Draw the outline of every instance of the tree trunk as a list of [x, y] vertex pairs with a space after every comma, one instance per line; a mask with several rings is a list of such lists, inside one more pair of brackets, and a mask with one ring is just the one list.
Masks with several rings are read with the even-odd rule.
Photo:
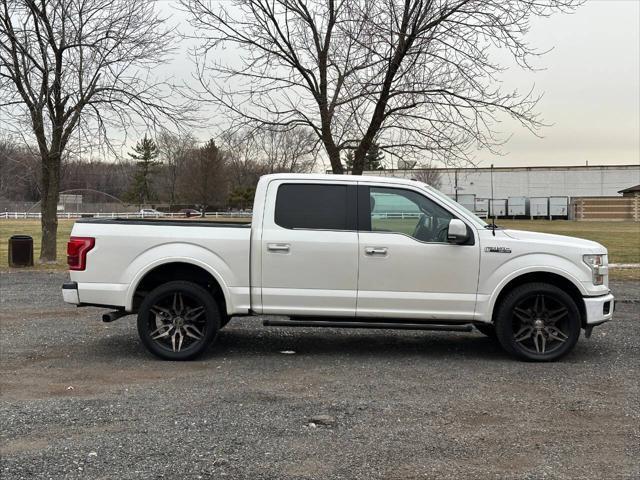
[[352, 175], [362, 175], [364, 170], [366, 157], [368, 151], [371, 147], [372, 141], [370, 141], [363, 137], [363, 139], [355, 151], [352, 171]]
[[57, 255], [57, 228], [58, 224], [57, 217], [57, 208], [59, 197], [60, 167], [60, 155], [50, 155], [42, 161], [42, 173], [41, 228], [42, 234], [40, 263], [55, 262]]
[[341, 161], [340, 154], [340, 150], [333, 145], [329, 145], [325, 141], [325, 147], [328, 154], [333, 174], [344, 174], [344, 168]]
[[177, 172], [177, 166], [170, 166], [170, 181], [169, 204], [169, 210], [173, 212], [173, 207], [176, 202], [176, 194]]

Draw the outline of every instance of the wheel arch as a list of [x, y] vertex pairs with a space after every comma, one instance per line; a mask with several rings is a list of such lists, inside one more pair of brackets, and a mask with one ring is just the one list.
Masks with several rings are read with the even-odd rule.
[[508, 293], [518, 286], [528, 283], [545, 283], [553, 285], [568, 293], [574, 301], [580, 313], [582, 327], [586, 325], [586, 311], [582, 292], [577, 284], [566, 276], [555, 272], [545, 271], [533, 271], [520, 274], [506, 281], [498, 291], [494, 295], [491, 307], [491, 321], [495, 324], [495, 316], [503, 300]]
[[126, 310], [132, 312], [137, 310], [145, 294], [157, 287], [170, 281], [181, 280], [189, 281], [202, 286], [210, 292], [219, 305], [221, 314], [227, 316], [229, 305], [229, 291], [222, 279], [214, 270], [192, 259], [183, 258], [181, 259], [169, 259], [149, 265], [139, 273], [136, 279], [131, 283], [127, 296]]

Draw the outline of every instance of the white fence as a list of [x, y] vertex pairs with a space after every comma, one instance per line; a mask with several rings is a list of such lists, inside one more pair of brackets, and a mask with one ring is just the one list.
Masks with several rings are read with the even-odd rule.
[[416, 219], [420, 217], [420, 213], [415, 213], [393, 212], [377, 212], [372, 214], [372, 218], [379, 219]]
[[[70, 213], [58, 212], [58, 219], [95, 218], [185, 218], [185, 213], [180, 213], [144, 214], [137, 212], [124, 212], [120, 213], [116, 212], [82, 213], [68, 212]], [[41, 213], [39, 212], [0, 212], [0, 219], [41, 219]], [[246, 218], [250, 219], [252, 216], [252, 212], [205, 212], [205, 218]], [[401, 219], [412, 219], [421, 217], [419, 213], [376, 212], [372, 216], [376, 218]], [[199, 218], [199, 215], [194, 215], [189, 218]]]
[[[57, 217], [60, 219], [70, 219], [90, 217], [95, 218], [185, 218], [185, 213], [180, 213], [144, 214], [137, 212], [124, 212], [120, 213], [116, 212], [82, 213], [68, 213], [58, 212]], [[41, 213], [39, 212], [0, 212], [0, 219], [41, 219]], [[205, 212], [205, 217], [210, 218], [252, 218], [252, 212], [235, 212]], [[194, 215], [190, 218], [198, 218], [200, 215]]]

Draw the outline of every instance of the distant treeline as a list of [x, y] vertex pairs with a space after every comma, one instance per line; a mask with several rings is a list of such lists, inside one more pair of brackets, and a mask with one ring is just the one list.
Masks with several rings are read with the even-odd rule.
[[[190, 205], [201, 208], [247, 208], [251, 206], [257, 182], [261, 175], [279, 172], [311, 172], [316, 164], [315, 142], [308, 132], [301, 130], [286, 132], [239, 133], [222, 137], [220, 146], [212, 140], [202, 145], [190, 136], [163, 134], [156, 139], [142, 138], [125, 158], [110, 162], [79, 158], [65, 158], [62, 167], [60, 191], [83, 190], [86, 200], [104, 202], [106, 196], [89, 192], [94, 190], [132, 204]], [[0, 140], [0, 199], [13, 202], [36, 202], [40, 200], [41, 163], [36, 149], [18, 145], [6, 140]]]

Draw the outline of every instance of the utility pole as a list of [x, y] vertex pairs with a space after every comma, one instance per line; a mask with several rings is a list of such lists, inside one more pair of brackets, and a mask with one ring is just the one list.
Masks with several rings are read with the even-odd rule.
[[455, 198], [456, 203], [458, 200], [458, 172], [457, 167], [454, 171], [454, 182]]

